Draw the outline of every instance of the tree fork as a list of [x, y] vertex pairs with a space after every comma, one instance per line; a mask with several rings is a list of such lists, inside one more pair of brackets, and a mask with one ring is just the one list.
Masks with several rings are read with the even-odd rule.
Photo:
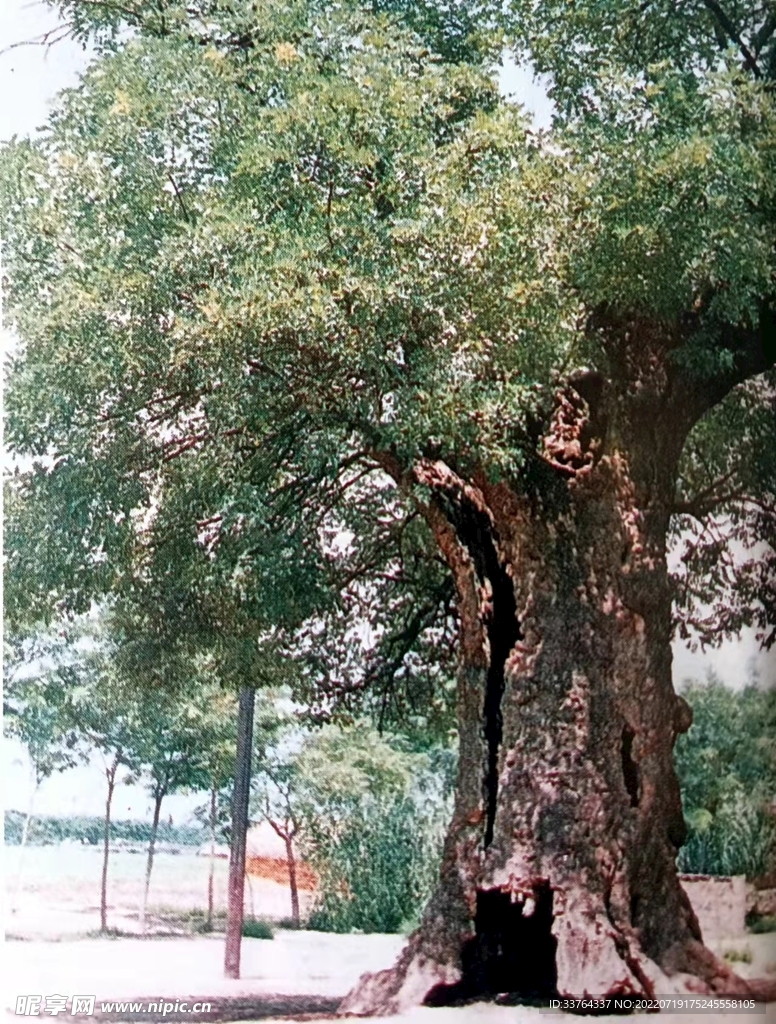
[[239, 979], [243, 917], [247, 832], [250, 789], [255, 689], [250, 686], [241, 686], [239, 692], [237, 737], [229, 871], [224, 972], [226, 978]]

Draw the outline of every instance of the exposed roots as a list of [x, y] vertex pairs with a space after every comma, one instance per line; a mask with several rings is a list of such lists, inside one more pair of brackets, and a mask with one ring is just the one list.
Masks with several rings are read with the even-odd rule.
[[477, 1001], [541, 1004], [555, 998], [692, 995], [747, 998], [763, 1002], [776, 1001], [776, 980], [762, 979], [743, 980], [701, 943], [692, 939], [669, 950], [660, 966], [598, 918], [590, 922], [587, 935], [565, 935], [564, 923], [547, 928], [551, 904], [537, 905], [529, 919], [510, 903], [509, 897], [492, 891], [481, 895], [477, 935], [462, 938], [460, 950], [445, 963], [425, 952], [421, 931], [414, 933], [394, 968], [363, 976], [338, 1008], [338, 1016], [383, 1016], [399, 1014], [416, 1005], [437, 1006], [460, 1005]]

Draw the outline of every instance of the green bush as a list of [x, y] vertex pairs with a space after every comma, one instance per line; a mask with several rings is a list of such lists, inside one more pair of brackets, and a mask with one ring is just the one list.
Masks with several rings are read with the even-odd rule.
[[395, 933], [408, 930], [417, 919], [429, 895], [437, 874], [443, 835], [441, 817], [424, 813], [412, 797], [403, 797], [388, 804], [381, 802], [365, 803], [353, 814], [336, 840], [326, 851], [326, 859], [319, 866], [321, 881], [320, 895], [309, 921], [309, 927], [325, 931], [343, 932], [354, 931]]
[[243, 921], [242, 932], [242, 937], [270, 940], [274, 938], [274, 934], [272, 928], [267, 921], [251, 919]]
[[776, 917], [769, 915], [748, 915], [747, 920], [747, 927], [749, 931], [755, 934], [763, 934], [776, 932]]
[[683, 872], [719, 875], [744, 874], [750, 877], [764, 873], [773, 862], [776, 827], [770, 806], [776, 786], [776, 693], [751, 685], [739, 691], [733, 691], [711, 676], [705, 684], [692, 683], [682, 693], [693, 708], [694, 720], [687, 734], [678, 738], [676, 746], [676, 767], [682, 791], [688, 833], [686, 842], [679, 854], [678, 865]]

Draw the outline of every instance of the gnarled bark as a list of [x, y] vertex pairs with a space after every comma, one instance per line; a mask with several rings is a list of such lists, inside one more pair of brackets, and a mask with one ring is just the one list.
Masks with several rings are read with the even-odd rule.
[[752, 995], [753, 990], [703, 946], [698, 922], [676, 876], [675, 859], [686, 832], [672, 752], [676, 736], [690, 727], [692, 711], [673, 691], [671, 672], [671, 587], [666, 565], [666, 536], [681, 444], [692, 422], [658, 351], [642, 336], [621, 359], [622, 385], [583, 373], [559, 393], [537, 458], [520, 489], [476, 475], [465, 482], [443, 463], [421, 463], [413, 476], [432, 490], [428, 519], [456, 580], [461, 631], [459, 689], [460, 764], [456, 804], [444, 851], [440, 882], [419, 927], [394, 969], [363, 978], [339, 1009], [341, 1013], [386, 1014], [420, 1002], [433, 1005], [498, 996], [527, 999], [682, 992]]

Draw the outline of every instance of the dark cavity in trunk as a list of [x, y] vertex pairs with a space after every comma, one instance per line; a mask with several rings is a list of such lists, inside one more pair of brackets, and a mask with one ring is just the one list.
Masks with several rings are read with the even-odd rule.
[[622, 729], [621, 752], [622, 769], [625, 786], [630, 798], [631, 807], [637, 807], [639, 803], [639, 775], [638, 768], [632, 757], [632, 749], [635, 732], [626, 724]]
[[553, 895], [549, 883], [543, 882], [535, 886], [532, 913], [525, 903], [513, 902], [509, 894], [497, 889], [478, 892], [474, 937], [466, 942], [461, 953], [462, 978], [454, 985], [439, 985], [428, 994], [424, 1004], [432, 1006], [444, 1006], [497, 997], [500, 1003], [524, 1002], [542, 1004], [557, 996], [556, 940], [551, 931], [553, 922]]
[[484, 701], [484, 733], [487, 749], [487, 760], [483, 784], [485, 796], [486, 814], [484, 844], [487, 849], [493, 839], [498, 793], [499, 754], [502, 738], [502, 723], [501, 703], [504, 691], [504, 667], [511, 650], [521, 638], [512, 579], [499, 558], [495, 533], [488, 515], [470, 504], [464, 503], [448, 509], [448, 515], [462, 544], [467, 548], [481, 583], [490, 582], [491, 606], [483, 617], [490, 649]]

